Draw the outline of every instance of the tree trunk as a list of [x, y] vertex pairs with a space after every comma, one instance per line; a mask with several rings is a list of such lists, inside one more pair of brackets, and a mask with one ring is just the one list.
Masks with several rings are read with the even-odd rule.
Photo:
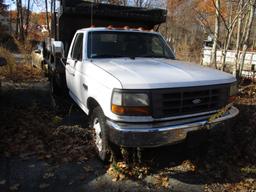
[[16, 0], [16, 8], [17, 12], [16, 21], [16, 28], [15, 33], [16, 39], [18, 37], [19, 33], [19, 28], [20, 30], [19, 24], [20, 26], [19, 20], [20, 22], [19, 17], [20, 17], [19, 12], [19, 0]]
[[217, 68], [217, 46], [219, 37], [220, 25], [220, 12], [219, 14], [220, 6], [220, 0], [215, 0], [216, 7], [215, 24], [214, 40], [211, 54], [211, 66]]
[[22, 6], [22, 0], [19, 0], [19, 4], [20, 16], [20, 37], [21, 41], [24, 41], [25, 37], [24, 36], [24, 18]]
[[23, 40], [24, 42], [24, 29], [23, 22], [24, 24], [23, 19], [24, 19], [23, 16], [22, 4], [22, 0], [16, 0], [17, 12], [16, 28], [16, 34], [22, 42]]
[[26, 17], [27, 15], [26, 22], [26, 28], [25, 35], [27, 39], [29, 26], [30, 14], [30, 5], [31, 1], [29, 0], [28, 0], [27, 5], [27, 13]]
[[47, 29], [49, 33], [50, 34], [51, 34], [50, 29], [49, 19], [48, 8], [48, 4], [47, 0], [45, 0], [46, 16], [46, 20], [47, 24], [45, 25], [47, 25]]
[[226, 56], [228, 49], [230, 45], [231, 40], [235, 26], [230, 27], [232, 28], [227, 32], [225, 43], [224, 48], [222, 52], [222, 69], [220, 70], [224, 71], [226, 67]]
[[240, 70], [240, 75], [241, 77], [244, 66], [244, 63], [245, 57], [248, 47], [249, 39], [251, 34], [252, 26], [255, 10], [255, 0], [250, 0], [249, 7], [249, 11], [248, 24], [249, 25], [245, 26], [245, 38], [243, 44], [243, 48], [241, 56], [241, 61], [240, 68], [239, 72]]
[[[237, 31], [236, 42], [236, 46], [235, 61], [235, 75], [238, 76], [239, 74], [239, 68], [238, 63], [239, 65], [240, 51], [241, 36], [241, 32], [242, 18], [242, 14], [241, 14], [238, 19]], [[240, 0], [239, 5], [239, 9], [242, 9], [244, 1], [245, 0]]]

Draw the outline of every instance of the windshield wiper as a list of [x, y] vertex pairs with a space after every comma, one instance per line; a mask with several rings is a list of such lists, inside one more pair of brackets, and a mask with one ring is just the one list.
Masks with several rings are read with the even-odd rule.
[[143, 55], [141, 56], [137, 56], [139, 57], [152, 58], [161, 58], [172, 59], [170, 57], [164, 56], [148, 55]]
[[126, 56], [119, 55], [115, 55], [105, 54], [102, 54], [98, 55], [94, 55], [90, 57], [93, 58], [119, 58], [124, 57]]

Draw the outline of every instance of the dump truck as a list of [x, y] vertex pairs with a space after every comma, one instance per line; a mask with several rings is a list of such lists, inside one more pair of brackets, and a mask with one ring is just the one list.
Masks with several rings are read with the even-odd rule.
[[82, 1], [66, 1], [62, 0], [60, 12], [56, 18], [55, 33], [54, 38], [51, 39], [48, 54], [48, 58], [52, 94], [62, 95], [65, 89], [69, 95], [90, 119], [89, 125], [94, 131], [94, 144], [100, 158], [105, 161], [110, 158], [111, 146], [120, 146], [126, 148], [149, 148], [170, 145], [185, 141], [190, 133], [211, 130], [231, 121], [238, 115], [239, 111], [233, 104], [237, 91], [236, 79], [231, 75], [220, 71], [177, 60], [174, 53], [161, 34], [157, 30], [160, 24], [166, 21], [166, 11], [159, 9], [147, 9], [90, 3]]

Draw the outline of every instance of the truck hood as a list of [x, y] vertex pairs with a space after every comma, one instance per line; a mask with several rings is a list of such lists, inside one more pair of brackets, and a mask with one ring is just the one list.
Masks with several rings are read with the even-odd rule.
[[201, 86], [208, 85], [225, 84], [235, 82], [236, 80], [232, 75], [216, 70], [210, 68], [204, 67], [194, 64], [182, 62], [183, 61], [164, 59], [159, 59], [137, 58], [134, 60], [127, 58], [118, 59], [97, 59], [93, 60], [93, 63], [104, 70], [112, 75], [120, 81], [123, 89], [152, 89], [165, 88], [184, 87]]

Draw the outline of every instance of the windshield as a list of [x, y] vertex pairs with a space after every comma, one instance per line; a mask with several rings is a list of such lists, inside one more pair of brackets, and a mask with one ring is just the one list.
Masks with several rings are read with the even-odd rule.
[[134, 58], [139, 57], [160, 58], [164, 58], [173, 59], [175, 58], [170, 49], [160, 35], [150, 33], [134, 32], [127, 32], [105, 31], [98, 31], [94, 32], [90, 32], [88, 38], [88, 58], [112, 58], [125, 57]]

